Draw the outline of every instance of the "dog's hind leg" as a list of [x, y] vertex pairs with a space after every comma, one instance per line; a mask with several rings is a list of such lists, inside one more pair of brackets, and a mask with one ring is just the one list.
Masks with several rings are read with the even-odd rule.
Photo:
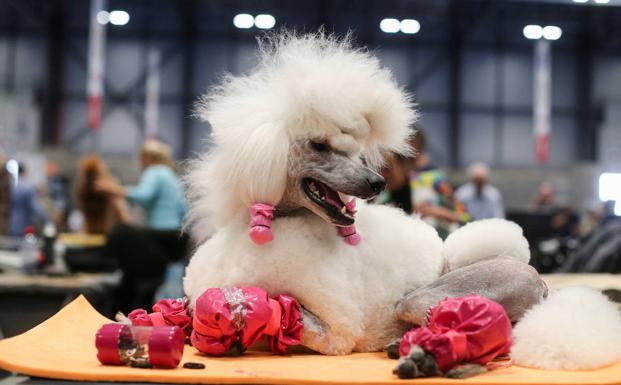
[[547, 296], [547, 287], [545, 283], [531, 266], [508, 257], [497, 257], [497, 258], [481, 261], [472, 264], [447, 273], [428, 285], [418, 288], [404, 296], [397, 305], [396, 312], [399, 319], [421, 326], [425, 321], [428, 309], [447, 297], [452, 298], [473, 294], [477, 294], [497, 302], [503, 306], [510, 319], [514, 322], [520, 319], [527, 310]]
[[327, 355], [342, 355], [350, 353], [355, 345], [354, 341], [350, 341], [346, 337], [337, 335], [333, 332], [328, 324], [306, 309], [303, 308], [302, 313], [303, 313], [304, 331], [301, 344], [306, 347], [317, 352]]

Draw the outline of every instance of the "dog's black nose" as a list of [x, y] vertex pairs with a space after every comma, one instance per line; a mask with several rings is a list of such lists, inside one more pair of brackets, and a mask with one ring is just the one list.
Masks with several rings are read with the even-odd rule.
[[373, 193], [376, 194], [380, 193], [384, 189], [386, 185], [386, 181], [385, 180], [382, 176], [378, 175], [368, 179], [367, 180], [367, 181], [370, 186]]

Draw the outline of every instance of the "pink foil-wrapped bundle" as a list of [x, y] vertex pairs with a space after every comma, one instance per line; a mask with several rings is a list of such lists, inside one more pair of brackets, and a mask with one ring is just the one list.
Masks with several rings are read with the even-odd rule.
[[273, 352], [281, 354], [286, 353], [287, 346], [300, 344], [303, 329], [302, 316], [299, 303], [293, 298], [285, 295], [280, 295], [273, 299], [269, 298], [263, 289], [254, 287], [242, 288], [234, 287], [230, 288], [215, 288], [209, 289], [198, 298], [194, 309], [193, 328], [191, 339], [192, 345], [205, 354], [219, 356], [227, 354], [239, 354], [261, 338], [266, 337]]
[[184, 297], [175, 299], [162, 299], [152, 306], [153, 313], [148, 313], [143, 309], [136, 309], [129, 313], [128, 317], [134, 326], [177, 326], [184, 332], [186, 336], [190, 335], [192, 323], [192, 318], [188, 304], [188, 299]]
[[438, 305], [430, 309], [429, 315], [424, 326], [415, 328], [406, 333], [401, 341], [399, 353], [402, 357], [408, 355], [413, 346], [418, 345], [425, 351], [433, 355], [440, 370], [445, 373], [464, 362], [480, 364], [484, 364], [501, 355], [508, 353], [511, 345], [511, 323], [503, 307], [495, 302], [477, 295], [472, 295], [463, 297], [442, 300]]

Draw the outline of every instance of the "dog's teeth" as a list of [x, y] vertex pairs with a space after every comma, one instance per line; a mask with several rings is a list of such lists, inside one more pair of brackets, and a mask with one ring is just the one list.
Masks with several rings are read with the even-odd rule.
[[346, 194], [339, 192], [338, 193], [339, 197], [342, 202], [345, 203], [349, 202], [352, 198], [352, 197]]
[[342, 214], [346, 214], [347, 210], [348, 209], [344, 206], [343, 206], [340, 211]]

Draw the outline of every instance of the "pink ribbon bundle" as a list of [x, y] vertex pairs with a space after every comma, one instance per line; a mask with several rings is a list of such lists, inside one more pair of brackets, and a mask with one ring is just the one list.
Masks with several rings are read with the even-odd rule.
[[476, 295], [471, 295], [458, 298], [444, 299], [436, 306], [430, 309], [429, 315], [424, 326], [415, 328], [406, 333], [403, 337], [400, 344], [400, 356], [406, 356], [414, 345], [418, 345], [425, 351], [433, 355], [441, 371], [446, 372], [464, 362], [484, 364], [501, 355], [508, 353], [512, 342], [511, 334], [512, 330], [511, 323], [503, 307], [499, 304], [486, 298]]
[[143, 309], [136, 309], [129, 313], [128, 317], [134, 326], [177, 326], [184, 331], [185, 335], [189, 336], [191, 332], [192, 322], [192, 316], [188, 307], [188, 299], [186, 297], [175, 299], [162, 299], [152, 306], [153, 313], [148, 313]]
[[191, 339], [192, 345], [205, 354], [219, 356], [236, 349], [243, 351], [262, 337], [266, 337], [273, 352], [279, 354], [285, 354], [288, 345], [299, 345], [303, 331], [303, 326], [301, 308], [299, 304], [294, 298], [284, 295], [279, 295], [270, 299], [264, 289], [254, 287], [240, 288], [215, 288], [209, 289], [198, 298], [196, 302]]
[[189, 302], [187, 298], [177, 299], [162, 299], [152, 306], [153, 313], [148, 313], [143, 309], [135, 309], [127, 316], [134, 326], [179, 326], [190, 339], [192, 345], [205, 354], [217, 356], [228, 354], [239, 354], [261, 338], [265, 336], [273, 353], [286, 354], [288, 346], [300, 344], [304, 327], [300, 305], [294, 298], [286, 295], [279, 295], [270, 299], [264, 289], [255, 287], [233, 288], [213, 288], [206, 291], [197, 299], [193, 315], [188, 306]]

